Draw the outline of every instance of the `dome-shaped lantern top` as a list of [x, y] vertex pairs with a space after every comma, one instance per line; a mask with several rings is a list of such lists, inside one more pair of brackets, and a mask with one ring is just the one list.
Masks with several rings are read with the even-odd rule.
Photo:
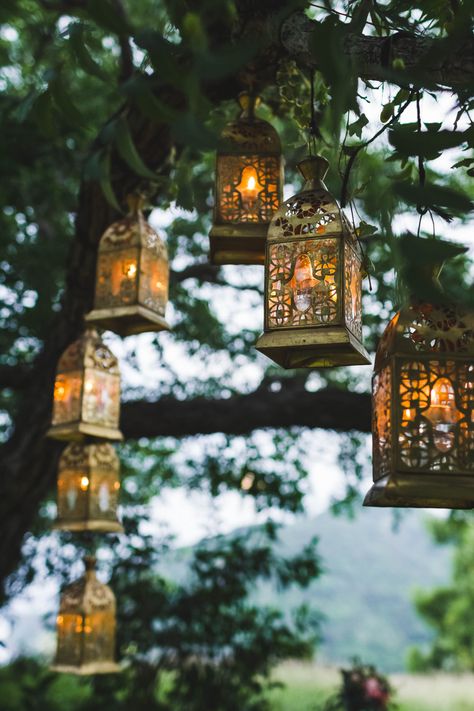
[[85, 444], [73, 442], [69, 444], [63, 452], [59, 461], [57, 490], [58, 506], [58, 517], [54, 527], [62, 530], [81, 531], [119, 532], [123, 530], [117, 518], [118, 495], [120, 490], [119, 469], [119, 460], [114, 448], [111, 444], [104, 442]]
[[323, 182], [329, 163], [319, 155], [300, 162], [299, 169], [306, 181], [304, 189], [285, 202], [273, 217], [268, 232], [265, 267], [265, 322], [264, 333], [257, 342], [257, 349], [285, 368], [312, 367], [365, 364], [371, 362], [362, 343], [361, 277], [361, 250], [347, 219], [334, 198], [328, 191]]
[[85, 557], [86, 570], [84, 576], [64, 589], [61, 595], [59, 613], [57, 619], [57, 654], [51, 670], [82, 675], [113, 673], [121, 671], [115, 660], [115, 649], [116, 607], [115, 596], [109, 587], [98, 580], [95, 571], [95, 558]]
[[52, 426], [48, 432], [48, 436], [58, 439], [81, 440], [88, 436], [114, 440], [123, 439], [118, 427], [120, 407], [120, 374], [117, 359], [104, 343], [94, 328], [87, 328], [81, 337], [67, 348], [59, 360], [55, 382]]
[[373, 487], [366, 496], [365, 506], [470, 508], [474, 507], [474, 374], [474, 313], [464, 311], [453, 305], [424, 303], [413, 301], [393, 316], [380, 341], [377, 351], [373, 379]]
[[269, 123], [257, 117], [254, 113], [260, 102], [259, 98], [248, 93], [243, 93], [238, 97], [242, 112], [239, 118], [226, 125], [219, 141], [217, 151], [214, 217], [210, 238], [210, 259], [215, 264], [263, 264], [264, 260], [267, 229], [272, 216], [281, 203], [283, 176], [280, 140], [276, 131]]
[[128, 216], [112, 224], [104, 233], [99, 244], [94, 309], [85, 317], [87, 321], [125, 336], [148, 331], [158, 331], [170, 328], [165, 319], [165, 312], [168, 299], [169, 271], [167, 248], [161, 236], [147, 223], [142, 212], [140, 199], [129, 198], [130, 211]]

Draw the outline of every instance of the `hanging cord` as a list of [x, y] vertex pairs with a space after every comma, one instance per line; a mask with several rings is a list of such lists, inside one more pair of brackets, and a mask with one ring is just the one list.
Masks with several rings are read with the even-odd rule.
[[315, 83], [315, 70], [312, 68], [310, 71], [310, 119], [308, 141], [308, 146], [310, 157], [316, 153], [316, 138], [318, 135], [318, 131], [316, 123], [315, 100], [314, 81]]
[[[418, 163], [419, 185], [420, 189], [424, 187], [426, 179], [426, 174], [423, 155], [422, 157], [421, 152], [418, 156]], [[420, 217], [419, 218], [417, 232], [417, 237], [419, 237], [421, 228], [422, 220], [424, 216], [428, 211], [428, 208], [419, 203], [415, 206]], [[419, 134], [421, 131], [421, 114], [420, 101], [421, 95], [419, 89], [416, 96], [417, 122], [417, 127]]]

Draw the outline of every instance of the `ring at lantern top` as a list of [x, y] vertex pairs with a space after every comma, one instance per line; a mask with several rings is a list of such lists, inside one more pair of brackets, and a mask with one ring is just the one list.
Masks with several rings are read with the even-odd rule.
[[57, 619], [57, 652], [51, 671], [81, 675], [116, 673], [121, 670], [115, 661], [116, 604], [114, 595], [110, 588], [97, 580], [95, 570], [95, 559], [87, 556], [84, 561], [86, 570], [85, 575], [64, 589], [61, 595], [59, 613]]
[[365, 506], [419, 507], [465, 509], [474, 507], [474, 314], [446, 304], [440, 292], [440, 304], [421, 303], [414, 299], [396, 314], [386, 329], [377, 351], [373, 379], [373, 485], [365, 499]]
[[169, 269], [166, 245], [157, 232], [146, 222], [141, 209], [141, 199], [132, 195], [129, 199], [130, 212], [128, 216], [112, 224], [104, 233], [99, 243], [94, 308], [86, 317], [86, 321], [124, 336], [152, 331], [169, 330], [169, 326], [165, 319], [165, 312], [168, 299]]
[[306, 181], [303, 190], [285, 202], [272, 218], [267, 239], [265, 270], [265, 319], [264, 334], [257, 340], [257, 349], [285, 368], [334, 366], [366, 364], [371, 361], [362, 343], [361, 282], [361, 251], [356, 238], [345, 216], [323, 183], [329, 163], [319, 155], [302, 161], [298, 167]]
[[274, 128], [269, 123], [255, 117], [255, 108], [260, 104], [260, 98], [243, 92], [238, 99], [243, 112], [240, 117], [226, 126], [220, 138], [217, 151], [214, 217], [210, 237], [210, 259], [213, 264], [264, 264], [265, 244], [270, 219], [281, 203], [283, 175], [280, 140]]
[[59, 359], [54, 389], [54, 395], [52, 425], [46, 436], [62, 440], [82, 440], [89, 436], [102, 439], [119, 440], [123, 438], [119, 430], [120, 398], [120, 374], [117, 359], [101, 339], [95, 329], [88, 328], [80, 338], [69, 346]]

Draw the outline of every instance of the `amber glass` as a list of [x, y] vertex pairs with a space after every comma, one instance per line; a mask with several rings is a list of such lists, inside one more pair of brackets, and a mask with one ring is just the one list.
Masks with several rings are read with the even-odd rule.
[[474, 317], [472, 313], [461, 313], [456, 307], [413, 302], [393, 318], [379, 344], [373, 379], [373, 476], [375, 484], [367, 496], [365, 504], [380, 506], [425, 506], [455, 508], [471, 508], [474, 504], [474, 427], [472, 414], [474, 410]]
[[255, 115], [255, 109], [259, 103], [259, 98], [245, 93], [239, 97], [242, 112], [240, 117], [226, 126], [220, 139], [217, 152], [214, 219], [210, 236], [211, 252], [211, 261], [218, 264], [262, 264], [264, 260], [266, 235], [271, 218], [280, 205], [282, 190], [282, 165], [280, 141], [276, 132], [272, 126]]
[[121, 439], [122, 436], [118, 429], [120, 402], [120, 377], [117, 359], [105, 345], [95, 330], [90, 328], [64, 352], [59, 361], [54, 388], [52, 426], [48, 433], [49, 436], [60, 439], [82, 439], [87, 435], [110, 439]]
[[272, 218], [267, 239], [265, 270], [265, 330], [256, 347], [284, 367], [318, 367], [340, 365], [363, 364], [370, 361], [362, 344], [361, 273], [361, 254], [359, 245], [343, 213], [322, 182], [328, 165], [320, 156], [304, 160], [299, 167], [307, 182], [303, 190], [285, 202]]
[[58, 475], [58, 516], [55, 527], [65, 530], [93, 530], [105, 532], [117, 532], [123, 530], [117, 519], [117, 507], [120, 488], [119, 473], [119, 461], [114, 449], [109, 443], [87, 444], [71, 443], [64, 451], [60, 459]]
[[81, 674], [113, 673], [120, 670], [115, 661], [115, 598], [109, 587], [99, 582], [96, 578], [93, 559], [86, 559], [86, 571], [85, 576], [63, 590], [61, 597], [60, 609], [57, 619], [57, 649], [55, 661], [52, 667], [54, 671]]

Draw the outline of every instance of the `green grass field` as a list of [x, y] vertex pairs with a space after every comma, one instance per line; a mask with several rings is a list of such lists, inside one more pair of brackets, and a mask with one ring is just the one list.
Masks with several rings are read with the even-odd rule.
[[[474, 675], [450, 675], [446, 674], [412, 675], [399, 674], [391, 676], [391, 682], [396, 691], [396, 700], [399, 706], [399, 711], [474, 711]], [[337, 670], [321, 667], [311, 663], [287, 662], [278, 667], [273, 679], [286, 685], [281, 689], [276, 689], [271, 693], [272, 711], [320, 711], [323, 703], [339, 684], [339, 675]]]

